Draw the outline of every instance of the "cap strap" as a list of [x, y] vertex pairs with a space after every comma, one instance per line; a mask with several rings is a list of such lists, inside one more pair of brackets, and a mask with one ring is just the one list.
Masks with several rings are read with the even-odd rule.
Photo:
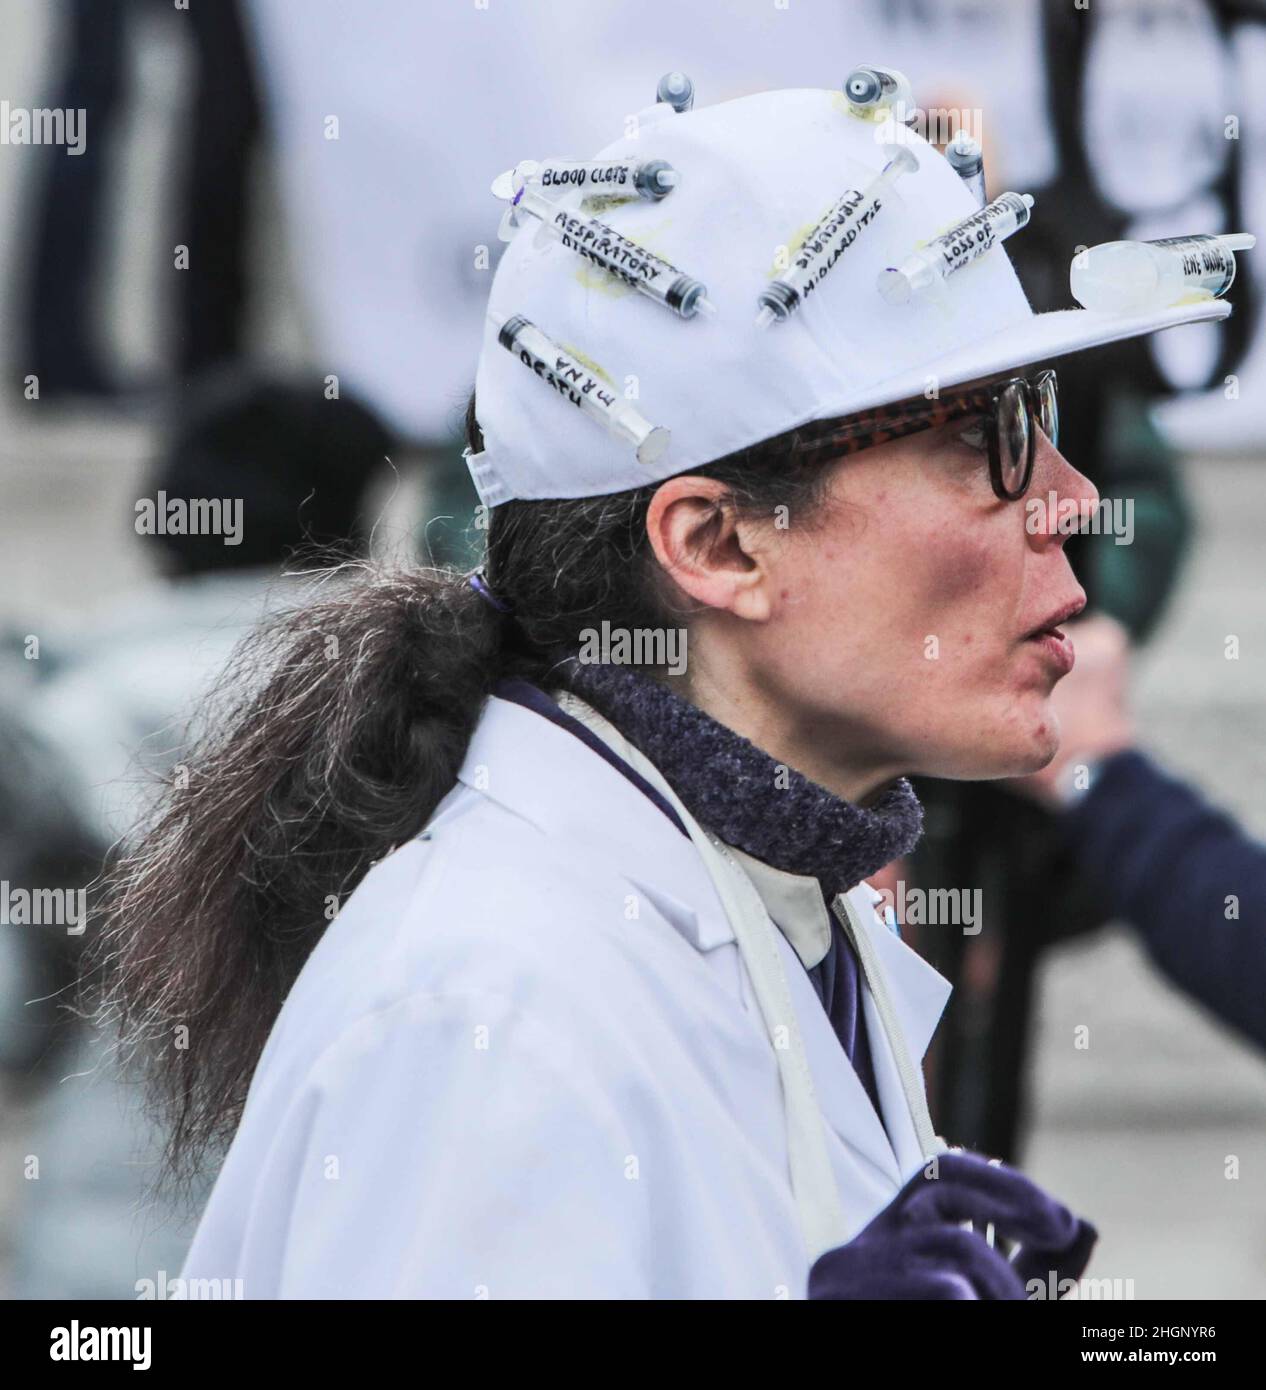
[[486, 450], [475, 452], [468, 446], [462, 450], [462, 456], [465, 461], [474, 486], [483, 504], [489, 507], [494, 507], [510, 499], [512, 494], [507, 486], [497, 475]]

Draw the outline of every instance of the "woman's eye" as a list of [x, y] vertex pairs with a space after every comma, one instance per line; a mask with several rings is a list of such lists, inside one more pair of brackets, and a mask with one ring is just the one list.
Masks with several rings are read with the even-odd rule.
[[986, 444], [986, 431], [984, 418], [978, 418], [969, 422], [956, 433], [955, 437], [966, 446], [974, 450], [984, 451]]

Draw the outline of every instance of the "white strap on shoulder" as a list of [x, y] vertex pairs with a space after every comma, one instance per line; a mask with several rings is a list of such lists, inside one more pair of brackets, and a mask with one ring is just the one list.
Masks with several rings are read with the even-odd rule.
[[655, 766], [620, 734], [618, 730], [583, 701], [567, 692], [557, 695], [562, 708], [592, 728], [672, 805], [699, 851], [730, 922], [757, 999], [761, 1015], [779, 1070], [783, 1091], [791, 1184], [810, 1261], [845, 1242], [849, 1235], [826, 1140], [826, 1123], [819, 1102], [778, 945], [778, 931], [745, 871], [723, 843], [699, 825]]

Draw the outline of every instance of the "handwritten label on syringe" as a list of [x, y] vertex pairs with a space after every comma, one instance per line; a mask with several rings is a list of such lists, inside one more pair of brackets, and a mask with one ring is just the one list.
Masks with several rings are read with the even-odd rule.
[[799, 281], [801, 296], [806, 296], [818, 286], [844, 253], [854, 242], [860, 231], [868, 225], [883, 205], [877, 197], [863, 212], [857, 212], [865, 197], [859, 190], [849, 189], [808, 236], [794, 259], [795, 266], [805, 277]]
[[677, 269], [613, 230], [561, 209], [553, 216], [553, 224], [558, 231], [563, 245], [633, 284], [639, 281], [653, 282], [663, 273], [678, 275]]
[[958, 270], [982, 256], [994, 246], [1000, 235], [1004, 236], [1014, 229], [1020, 217], [1027, 215], [1027, 209], [1018, 195], [1008, 193], [1001, 196], [954, 227], [951, 231], [931, 244], [939, 250], [947, 275]]
[[603, 387], [599, 380], [564, 354], [555, 354], [552, 369], [549, 362], [524, 348], [518, 350], [519, 360], [533, 370], [536, 374], [578, 406], [582, 406], [584, 397], [591, 396], [605, 406], [614, 406], [617, 401], [616, 395]]
[[1215, 297], [1224, 292], [1230, 285], [1236, 272], [1235, 258], [1231, 250], [1227, 249], [1215, 237], [1175, 237], [1155, 240], [1147, 244], [1172, 250], [1182, 257], [1182, 277]]
[[993, 246], [996, 240], [994, 224], [985, 209], [956, 230], [953, 236], [938, 243], [948, 270], [955, 270], [969, 263], [985, 253]]
[[633, 166], [611, 162], [592, 165], [551, 166], [546, 164], [540, 171], [539, 178], [542, 188], [563, 187], [581, 188], [589, 184], [602, 185], [605, 189], [611, 187], [622, 187], [631, 183], [634, 170]]

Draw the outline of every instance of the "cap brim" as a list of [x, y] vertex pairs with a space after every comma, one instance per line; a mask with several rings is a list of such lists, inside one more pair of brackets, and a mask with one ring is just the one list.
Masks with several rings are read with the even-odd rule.
[[1021, 367], [1188, 323], [1215, 321], [1227, 318], [1233, 306], [1225, 300], [1211, 300], [1174, 306], [1150, 313], [1126, 316], [1083, 309], [1058, 310], [1041, 314], [873, 385], [855, 405], [850, 402], [849, 413], [926, 394], [931, 381], [938, 389], [955, 386], [1017, 367]]

